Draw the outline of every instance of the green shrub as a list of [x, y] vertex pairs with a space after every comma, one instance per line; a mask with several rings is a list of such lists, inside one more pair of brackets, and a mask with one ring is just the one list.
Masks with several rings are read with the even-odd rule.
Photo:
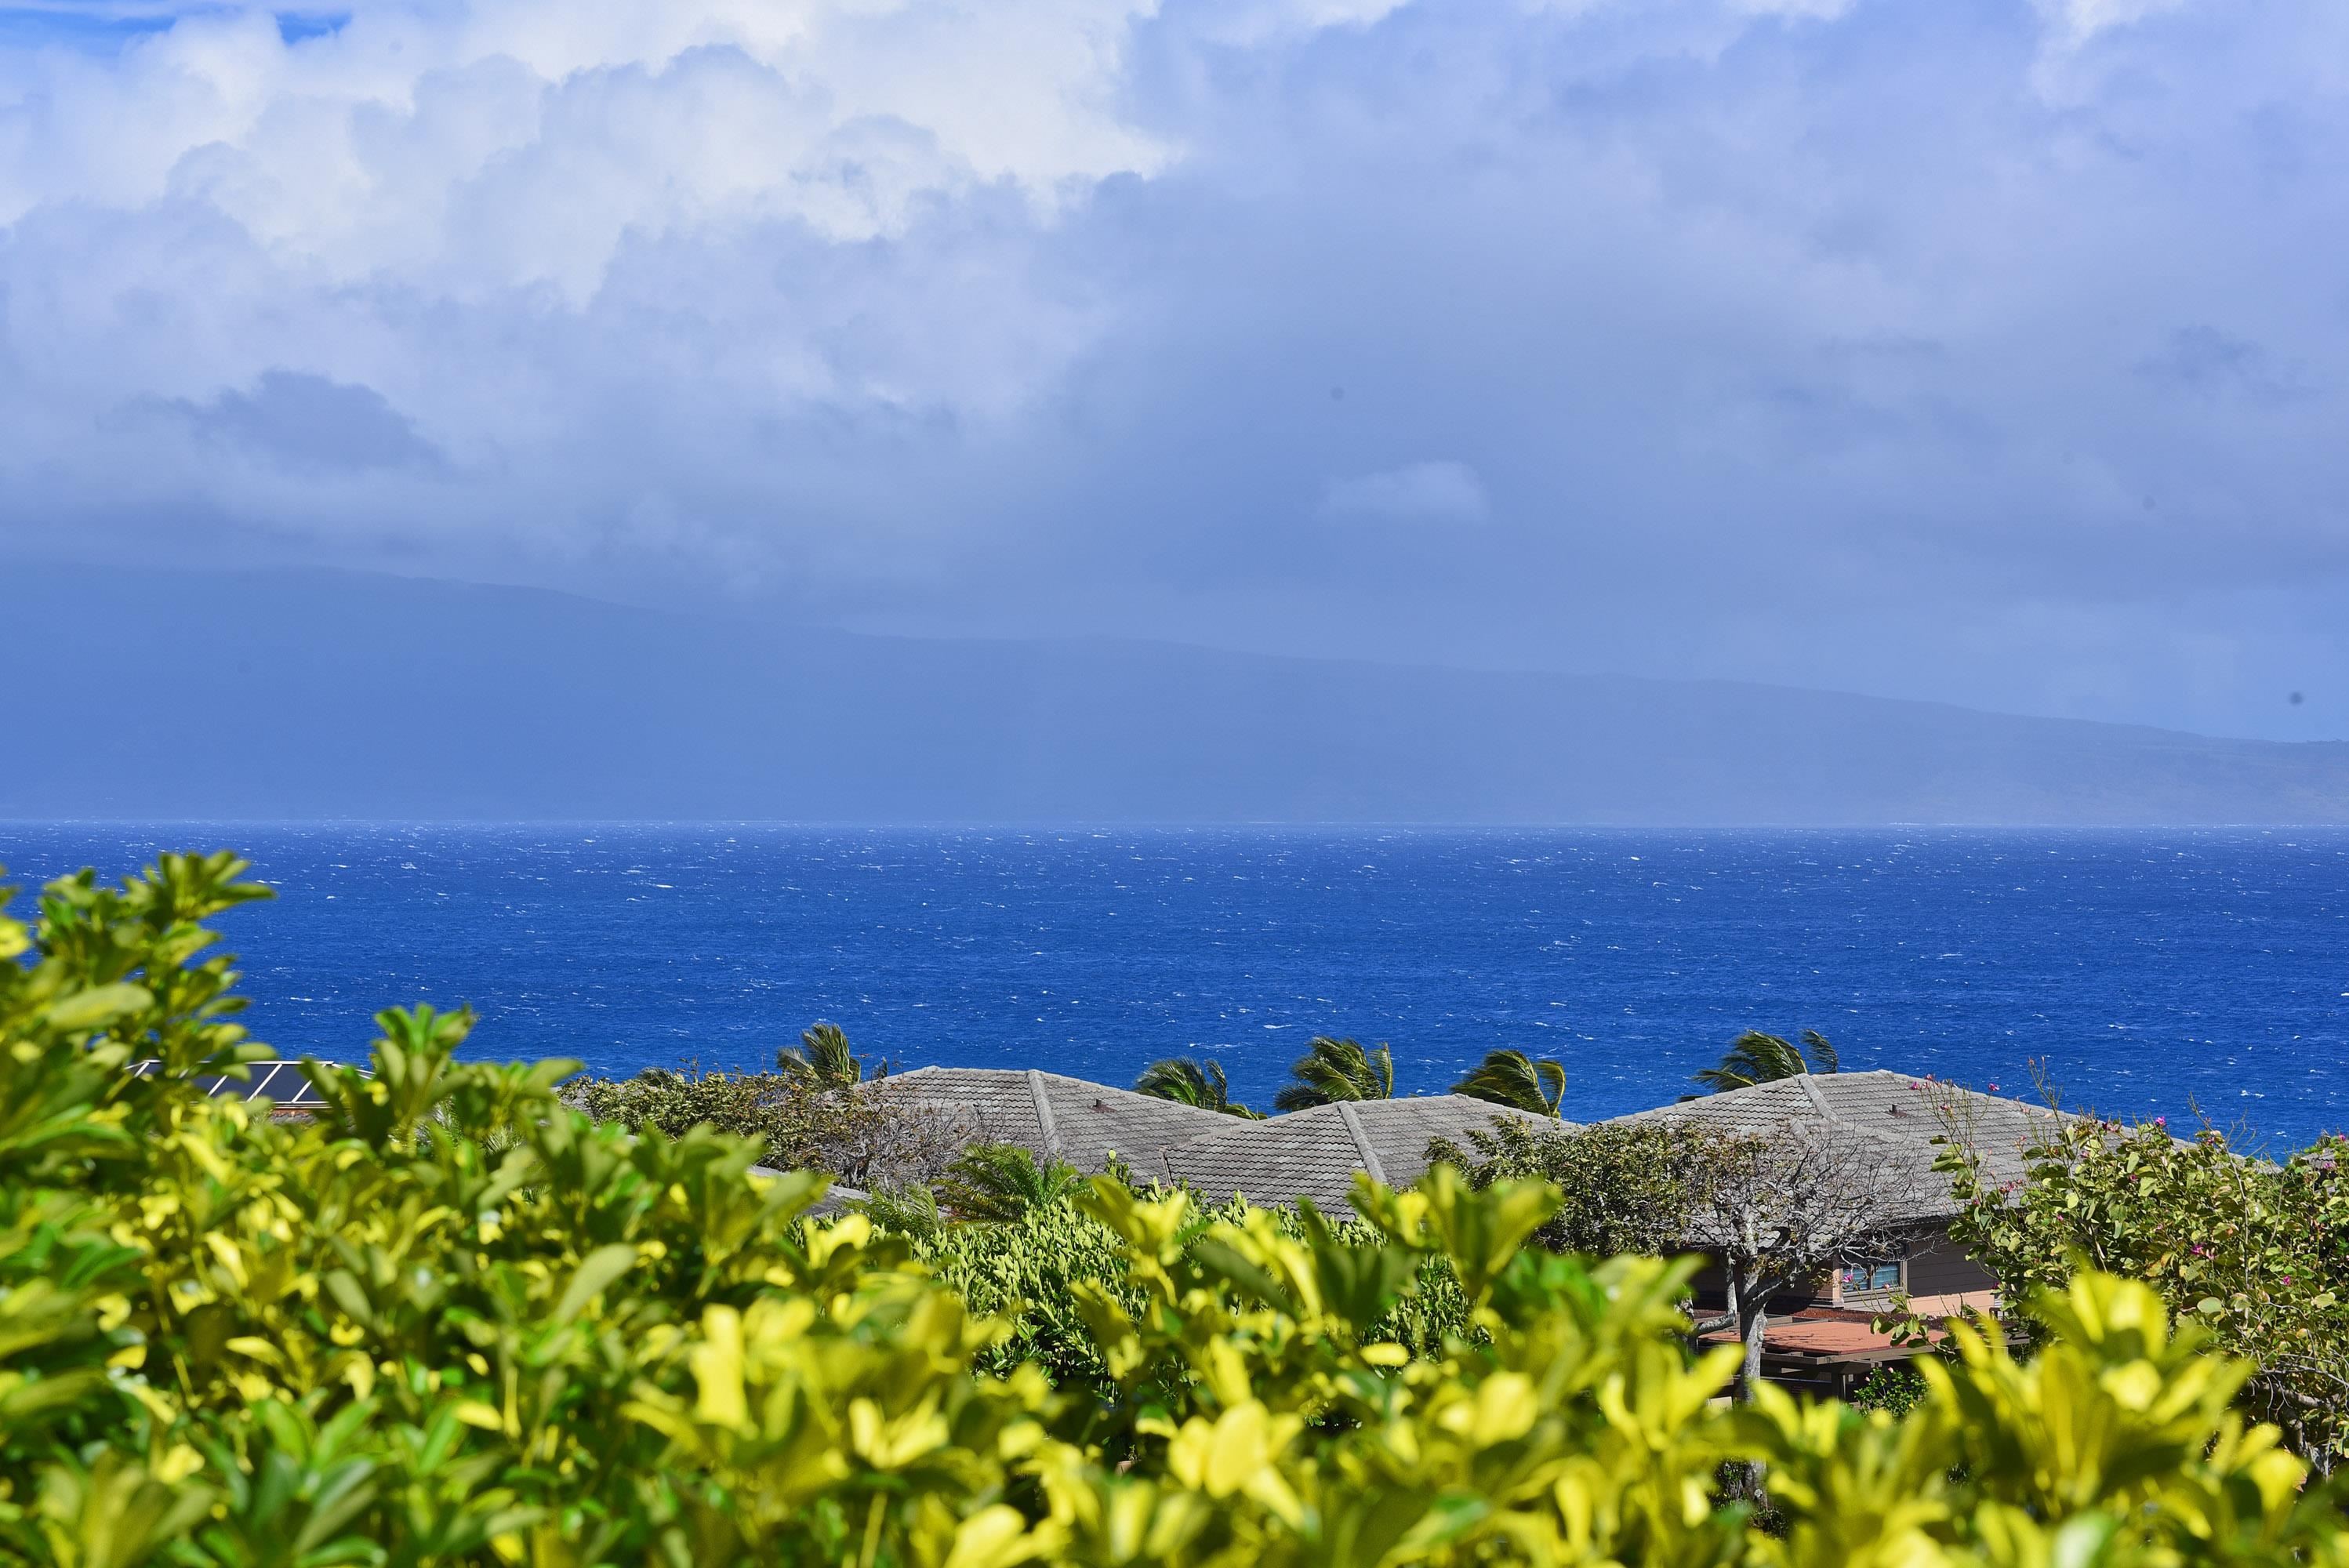
[[[1024, 1363], [1043, 1368], [1058, 1387], [1114, 1400], [1119, 1393], [1091, 1333], [1085, 1303], [1098, 1294], [1111, 1295], [1129, 1313], [1146, 1311], [1146, 1296], [1128, 1280], [1124, 1244], [1115, 1231], [1073, 1202], [1030, 1208], [1009, 1222], [981, 1225], [912, 1225], [905, 1230], [916, 1257], [976, 1312], [1005, 1323], [1006, 1336], [978, 1357], [982, 1368], [1001, 1375]], [[1371, 1330], [1373, 1336], [1400, 1344], [1415, 1356], [1441, 1356], [1447, 1340], [1475, 1334], [1457, 1282], [1441, 1255], [1421, 1260], [1413, 1290], [1401, 1297]], [[1257, 1211], [1237, 1203], [1194, 1213], [1179, 1240], [1186, 1256], [1219, 1225], [1240, 1224]], [[1337, 1237], [1356, 1245], [1376, 1244], [1377, 1232], [1350, 1217], [1330, 1227]], [[1314, 1233], [1304, 1212], [1280, 1212], [1271, 1217], [1286, 1236], [1308, 1241]], [[884, 1205], [866, 1210], [888, 1230]], [[1170, 1195], [1154, 1190], [1143, 1197], [1161, 1202]]]
[[947, 1168], [936, 1191], [939, 1201], [957, 1219], [982, 1222], [1013, 1221], [1037, 1211], [1052, 1209], [1067, 1202], [1083, 1183], [1083, 1174], [1061, 1160], [1040, 1161], [1021, 1144], [978, 1141], [964, 1148]]
[[1997, 1274], [2012, 1301], [2025, 1303], [2037, 1289], [2060, 1288], [2082, 1267], [2146, 1279], [2177, 1316], [2190, 1318], [2221, 1347], [2255, 1366], [2244, 1395], [2254, 1413], [2279, 1424], [2294, 1449], [2329, 1471], [2349, 1452], [2349, 1141], [2331, 1136], [2278, 1163], [2239, 1155], [2216, 1130], [2180, 1141], [2160, 1121], [2138, 1126], [2082, 1117], [2051, 1123], [2025, 1155], [2029, 1180], [2008, 1184], [1988, 1178], [1963, 1127], [1953, 1128], [1941, 1166], [1951, 1173], [1964, 1209], [1952, 1235]]
[[[2298, 1462], [2230, 1407], [2247, 1367], [2204, 1352], [2144, 1284], [2085, 1272], [2037, 1303], [2050, 1342], [2031, 1363], [1963, 1326], [1905, 1422], [1764, 1390], [1744, 1409], [1718, 1406], [1735, 1351], [1692, 1355], [1680, 1303], [1692, 1265], [1630, 1256], [1594, 1264], [1524, 1245], [1560, 1206], [1555, 1187], [1502, 1181], [1474, 1191], [1448, 1166], [1404, 1193], [1360, 1183], [1357, 1222], [1238, 1209], [1216, 1215], [1105, 1179], [1019, 1221], [1030, 1261], [994, 1272], [1007, 1227], [947, 1228], [927, 1255], [858, 1214], [810, 1222], [824, 1177], [750, 1173], [768, 1143], [714, 1132], [600, 1125], [555, 1092], [572, 1066], [458, 1063], [467, 1019], [422, 1008], [381, 1014], [372, 1076], [313, 1067], [325, 1110], [282, 1122], [195, 1082], [254, 1056], [203, 920], [249, 895], [233, 859], [171, 857], [117, 892], [83, 878], [51, 887], [36, 934], [1, 924], [0, 1077], [0, 1559], [83, 1567], [792, 1563], [878, 1568], [1309, 1568], [1417, 1563], [2016, 1564], [2343, 1562], [2340, 1521]], [[1727, 1460], [1764, 1465], [1778, 1535], [1751, 1531], [1711, 1480]], [[1069, 1318], [1026, 1328], [1041, 1360], [1003, 1357], [1013, 1327], [972, 1307], [1041, 1298], [1049, 1276]], [[1432, 1344], [1395, 1330], [1440, 1278], [1458, 1299]]]
[[1716, 1130], [1685, 1120], [1597, 1124], [1586, 1127], [1533, 1126], [1513, 1119], [1496, 1119], [1489, 1130], [1471, 1130], [1466, 1148], [1439, 1137], [1429, 1145], [1429, 1160], [1458, 1166], [1475, 1187], [1526, 1180], [1544, 1180], [1558, 1188], [1564, 1199], [1557, 1212], [1537, 1231], [1535, 1240], [1552, 1251], [1602, 1255], [1630, 1253], [1661, 1254], [1677, 1251], [1693, 1232], [1699, 1193], [1723, 1140]]
[[1848, 1402], [1853, 1408], [1864, 1411], [1881, 1410], [1896, 1418], [1905, 1417], [1926, 1400], [1929, 1387], [1922, 1370], [1911, 1363], [1902, 1362], [1878, 1367], [1851, 1391]]
[[962, 1141], [944, 1117], [915, 1097], [894, 1094], [885, 1078], [864, 1084], [809, 1069], [756, 1073], [709, 1071], [693, 1065], [680, 1069], [652, 1068], [623, 1079], [580, 1075], [563, 1085], [564, 1102], [601, 1121], [635, 1132], [657, 1130], [674, 1139], [698, 1126], [760, 1140], [762, 1162], [775, 1169], [821, 1170], [857, 1188], [934, 1181], [945, 1172]]

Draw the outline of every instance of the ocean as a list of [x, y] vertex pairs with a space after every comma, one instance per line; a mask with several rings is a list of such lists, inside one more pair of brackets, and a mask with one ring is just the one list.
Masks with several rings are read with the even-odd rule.
[[1741, 1029], [1827, 1034], [1847, 1068], [1882, 1067], [2185, 1127], [2197, 1118], [2290, 1146], [2349, 1120], [2349, 831], [2319, 830], [1716, 831], [1046, 828], [876, 830], [750, 825], [0, 824], [0, 861], [22, 887], [87, 863], [115, 878], [167, 848], [236, 848], [279, 895], [220, 922], [243, 965], [253, 1032], [285, 1054], [362, 1058], [376, 1009], [398, 1003], [469, 1004], [481, 1016], [470, 1052], [483, 1058], [574, 1057], [606, 1074], [654, 1065], [757, 1068], [817, 1018], [842, 1024], [860, 1053], [900, 1063], [1036, 1068], [1123, 1085], [1154, 1057], [1194, 1053], [1221, 1061], [1240, 1098], [1264, 1105], [1315, 1033], [1392, 1044], [1400, 1092], [1440, 1092], [1491, 1047], [1508, 1046], [1566, 1063], [1569, 1118], [1597, 1119], [1672, 1100]]

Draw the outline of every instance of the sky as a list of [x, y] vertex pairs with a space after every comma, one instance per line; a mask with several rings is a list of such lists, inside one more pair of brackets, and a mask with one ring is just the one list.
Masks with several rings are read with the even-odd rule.
[[51, 0], [0, 11], [0, 560], [333, 566], [551, 587], [716, 614], [934, 635], [1131, 634], [1240, 648], [1493, 667], [1733, 677], [2277, 738], [2349, 738], [2349, 10], [2335, 0], [381, 0], [303, 12], [140, 0]]

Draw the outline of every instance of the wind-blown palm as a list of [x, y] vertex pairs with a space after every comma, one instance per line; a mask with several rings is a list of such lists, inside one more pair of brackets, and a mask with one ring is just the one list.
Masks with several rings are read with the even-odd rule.
[[1203, 1063], [1192, 1057], [1174, 1057], [1153, 1062], [1137, 1079], [1133, 1088], [1143, 1095], [1242, 1118], [1261, 1119], [1261, 1113], [1229, 1098], [1226, 1077], [1220, 1064], [1212, 1060]]
[[1355, 1039], [1317, 1037], [1309, 1042], [1308, 1054], [1292, 1065], [1293, 1081], [1276, 1095], [1275, 1107], [1284, 1112], [1346, 1100], [1380, 1099], [1392, 1098], [1394, 1078], [1391, 1048], [1383, 1044], [1369, 1051]]
[[1076, 1168], [1057, 1160], [1040, 1164], [1031, 1151], [1019, 1145], [981, 1143], [968, 1146], [948, 1169], [936, 1191], [940, 1200], [957, 1218], [985, 1222], [1008, 1222], [1019, 1219], [1031, 1210], [1053, 1206], [1072, 1195], [1086, 1179]]
[[1541, 1115], [1559, 1116], [1568, 1079], [1563, 1065], [1552, 1058], [1532, 1059], [1521, 1051], [1503, 1048], [1488, 1052], [1482, 1063], [1453, 1086], [1451, 1092]]
[[1783, 1038], [1759, 1031], [1747, 1031], [1735, 1038], [1718, 1065], [1697, 1072], [1693, 1078], [1716, 1093], [1812, 1073], [1832, 1074], [1838, 1070], [1838, 1055], [1827, 1038], [1815, 1030], [1805, 1030], [1801, 1047]]
[[[803, 1032], [799, 1047], [784, 1047], [777, 1054], [777, 1069], [786, 1076], [805, 1078], [824, 1089], [845, 1088], [857, 1084], [864, 1078], [864, 1063], [853, 1054], [843, 1029], [833, 1024], [821, 1021]], [[874, 1076], [885, 1077], [888, 1069], [885, 1064]]]

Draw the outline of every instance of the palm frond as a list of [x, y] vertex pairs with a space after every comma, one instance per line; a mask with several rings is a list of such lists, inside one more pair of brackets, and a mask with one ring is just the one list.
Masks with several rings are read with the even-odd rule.
[[1557, 1116], [1560, 1111], [1567, 1082], [1566, 1068], [1553, 1058], [1531, 1059], [1524, 1052], [1506, 1048], [1490, 1051], [1480, 1065], [1454, 1085], [1451, 1092], [1541, 1115]]
[[854, 1206], [880, 1226], [909, 1237], [923, 1238], [937, 1235], [947, 1222], [933, 1190], [919, 1183], [900, 1187], [876, 1187], [864, 1201]]
[[1291, 1066], [1294, 1081], [1281, 1089], [1274, 1100], [1278, 1110], [1289, 1111], [1346, 1100], [1369, 1100], [1392, 1098], [1394, 1078], [1392, 1048], [1384, 1043], [1371, 1050], [1351, 1037], [1317, 1037], [1308, 1043], [1307, 1054]]
[[1259, 1119], [1259, 1113], [1231, 1099], [1223, 1066], [1212, 1060], [1203, 1063], [1192, 1057], [1169, 1057], [1151, 1063], [1135, 1081], [1134, 1090], [1144, 1095], [1247, 1119]]
[[1019, 1145], [980, 1143], [968, 1146], [948, 1169], [937, 1190], [940, 1202], [958, 1219], [999, 1222], [1018, 1220], [1033, 1209], [1050, 1207], [1071, 1196], [1085, 1180], [1081, 1172], [1057, 1159], [1040, 1163], [1030, 1150]]
[[[837, 1025], [820, 1021], [802, 1033], [799, 1047], [784, 1047], [777, 1052], [777, 1069], [787, 1076], [804, 1078], [826, 1088], [846, 1088], [863, 1080], [864, 1064], [853, 1052], [843, 1030]], [[885, 1065], [876, 1076], [886, 1076]]]
[[1716, 1093], [1817, 1072], [1832, 1073], [1837, 1070], [1837, 1054], [1825, 1037], [1816, 1031], [1805, 1031], [1803, 1047], [1784, 1038], [1751, 1029], [1734, 1038], [1718, 1065], [1699, 1071], [1692, 1077]]
[[1810, 1070], [1815, 1073], [1832, 1074], [1839, 1072], [1839, 1057], [1832, 1043], [1820, 1032], [1806, 1029], [1802, 1036], [1805, 1050], [1810, 1061]]

